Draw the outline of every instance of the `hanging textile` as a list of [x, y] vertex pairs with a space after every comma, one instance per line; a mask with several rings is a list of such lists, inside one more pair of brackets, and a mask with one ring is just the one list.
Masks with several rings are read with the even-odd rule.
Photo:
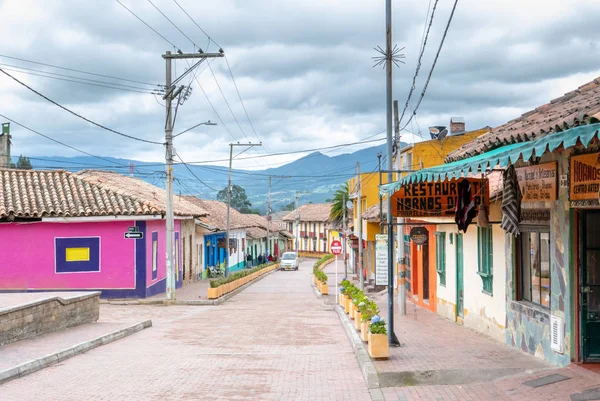
[[[477, 218], [477, 226], [480, 227], [488, 227], [489, 225], [488, 211], [486, 206], [483, 202], [479, 207], [479, 210]], [[482, 189], [485, 185], [485, 181], [483, 173], [482, 176]]]
[[503, 179], [503, 195], [501, 208], [502, 212], [502, 217], [501, 226], [505, 231], [510, 233], [514, 236], [520, 235], [519, 225], [522, 193], [519, 187], [516, 172], [514, 166], [510, 165], [504, 172]]
[[458, 190], [457, 201], [455, 211], [455, 221], [458, 227], [459, 231], [467, 232], [467, 229], [476, 215], [475, 205], [471, 190], [471, 185], [468, 180], [463, 178], [458, 184]]

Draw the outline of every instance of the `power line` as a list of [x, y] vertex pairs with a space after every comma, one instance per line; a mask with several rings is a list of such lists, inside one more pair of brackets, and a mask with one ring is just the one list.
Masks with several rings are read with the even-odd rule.
[[416, 114], [417, 110], [419, 107], [425, 95], [428, 86], [430, 81], [438, 59], [441, 51], [450, 26], [457, 6], [458, 0], [455, 0], [454, 4], [443, 35], [430, 71], [424, 87], [413, 113], [406, 124], [401, 128], [401, 131], [405, 129]]
[[[142, 90], [129, 89], [122, 87], [106, 85], [101, 84], [97, 84], [90, 82], [79, 81], [74, 79], [70, 79], [51, 76], [26, 71], [22, 71], [9, 68], [4, 68], [4, 70], [25, 74], [35, 76], [47, 78], [57, 80], [76, 83], [90, 86], [101, 87], [129, 92], [147, 94], [161, 94], [157, 92], [152, 92], [148, 89]], [[1, 66], [6, 64], [0, 64]], [[16, 68], [22, 68], [21, 66]]]
[[95, 122], [75, 112], [49, 98], [16, 78], [0, 68], [0, 72], [1, 72], [39, 96], [62, 109], [79, 118], [98, 127], [124, 137], [142, 142], [154, 144], [163, 145], [162, 142], [151, 141], [126, 134], [122, 133]]
[[177, 153], [176, 155], [190, 173], [201, 183], [208, 188], [215, 191], [219, 191], [218, 190], [210, 186], [200, 179], [191, 169], [182, 159], [180, 155]]
[[238, 96], [244, 110], [246, 116], [253, 132], [254, 132], [255, 137], [260, 141], [260, 139], [257, 134], [252, 123], [242, 98], [231, 69], [230, 65], [228, 61], [227, 56], [225, 56], [226, 66], [227, 64], [228, 69]]
[[[434, 18], [437, 5], [439, 0], [435, 0], [429, 21], [426, 32], [422, 41], [420, 52], [414, 76], [413, 75], [412, 85], [409, 92], [406, 102], [401, 114], [399, 121], [403, 121], [402, 120], [409, 105], [413, 93], [416, 88], [416, 80], [420, 70], [422, 64], [422, 60], [425, 50], [430, 30], [433, 23]], [[431, 1], [429, 4], [431, 5]]]
[[164, 36], [161, 34], [142, 19], [138, 16], [131, 10], [118, 0], [116, 0], [120, 5], [128, 11], [136, 18], [164, 40], [168, 43], [174, 48], [179, 50], [179, 48]]
[[111, 163], [116, 164], [127, 167], [129, 167], [115, 161], [98, 156], [92, 154], [70, 145], [55, 139], [47, 135], [41, 133], [18, 122], [0, 113], [0, 117], [1, 117], [27, 130], [43, 137], [54, 142], [71, 149], [86, 155]]
[[158, 87], [162, 87], [162, 85], [140, 81], [123, 78], [121, 78], [114, 76], [84, 71], [82, 70], [64, 67], [46, 63], [44, 63], [26, 59], [0, 54], [0, 57], [16, 60], [39, 65], [55, 68], [68, 71], [91, 75], [106, 78], [147, 85]]
[[216, 43], [200, 26], [187, 12], [178, 2], [177, 0], [173, 0], [175, 3], [186, 15], [199, 29], [201, 31], [206, 35], [209, 40], [209, 44], [211, 40], [217, 47], [221, 48], [221, 46]]
[[150, 0], [147, 1], [169, 22], [185, 37], [192, 43], [194, 47], [198, 47], [200, 50], [200, 47], [195, 44], [190, 38], [188, 35], [187, 35], [170, 19]]

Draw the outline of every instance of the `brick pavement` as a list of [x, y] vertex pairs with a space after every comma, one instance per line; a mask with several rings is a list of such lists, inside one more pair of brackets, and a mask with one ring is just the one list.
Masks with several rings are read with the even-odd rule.
[[153, 319], [153, 327], [122, 340], [107, 345], [31, 375], [0, 386], [0, 399], [6, 400], [227, 400], [369, 400], [370, 396], [350, 345], [334, 311], [314, 296], [311, 288], [313, 260], [302, 264], [299, 272], [277, 272], [250, 286], [223, 305], [216, 307], [164, 306], [128, 306], [102, 305], [101, 316], [108, 321], [138, 320], [149, 317]]
[[[396, 333], [403, 346], [399, 348], [392, 348], [390, 359], [386, 361], [375, 361], [385, 399], [403, 401], [477, 401], [482, 400], [501, 401], [571, 400], [571, 395], [592, 389], [600, 388], [600, 375], [576, 365], [571, 365], [565, 368], [555, 368], [537, 358], [509, 347], [475, 331], [459, 325], [424, 309], [409, 303], [407, 316], [396, 316]], [[524, 382], [552, 374], [562, 374], [570, 379], [536, 388], [527, 387]], [[383, 318], [387, 317], [387, 293], [372, 297], [379, 303]], [[333, 277], [335, 269], [332, 264], [324, 268], [329, 277], [328, 284], [333, 295], [335, 282]], [[334, 303], [334, 295], [326, 297], [328, 303]]]

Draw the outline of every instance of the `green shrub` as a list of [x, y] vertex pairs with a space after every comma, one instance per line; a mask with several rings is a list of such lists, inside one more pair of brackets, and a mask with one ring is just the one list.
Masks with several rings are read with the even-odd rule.
[[270, 262], [255, 267], [251, 269], [243, 270], [231, 274], [227, 277], [222, 277], [218, 279], [210, 281], [210, 287], [215, 288], [220, 286], [234, 281], [249, 275], [253, 273], [275, 264], [275, 262]]
[[369, 327], [369, 331], [373, 334], [387, 334], [386, 324], [384, 320], [382, 318], [379, 322], [371, 323]]
[[315, 275], [317, 279], [318, 280], [324, 284], [326, 284], [328, 279], [328, 276], [323, 272], [319, 270], [315, 273]]
[[370, 321], [372, 317], [378, 315], [380, 311], [376, 303], [373, 301], [367, 298], [365, 298], [363, 306], [359, 306], [359, 310], [361, 314], [361, 322]]

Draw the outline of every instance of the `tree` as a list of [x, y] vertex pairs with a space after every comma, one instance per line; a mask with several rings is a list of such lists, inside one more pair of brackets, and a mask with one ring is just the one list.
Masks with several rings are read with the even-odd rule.
[[[240, 186], [236, 185], [232, 185], [231, 192], [231, 207], [235, 209], [241, 213], [250, 213], [252, 204], [248, 199], [245, 190]], [[217, 196], [217, 200], [223, 202], [227, 203], [227, 187], [218, 192]]]
[[29, 158], [22, 155], [20, 155], [16, 164], [12, 163], [10, 164], [11, 168], [20, 169], [30, 169], [34, 168], [32, 166]]
[[295, 210], [295, 205], [293, 201], [289, 203], [289, 204], [282, 206], [281, 210], [284, 211], [291, 211]]
[[343, 220], [344, 210], [347, 217], [348, 217], [348, 210], [347, 203], [349, 199], [349, 195], [348, 184], [344, 183], [334, 194], [333, 202], [332, 203], [330, 213], [330, 218], [335, 225], [339, 227], [343, 225]]

